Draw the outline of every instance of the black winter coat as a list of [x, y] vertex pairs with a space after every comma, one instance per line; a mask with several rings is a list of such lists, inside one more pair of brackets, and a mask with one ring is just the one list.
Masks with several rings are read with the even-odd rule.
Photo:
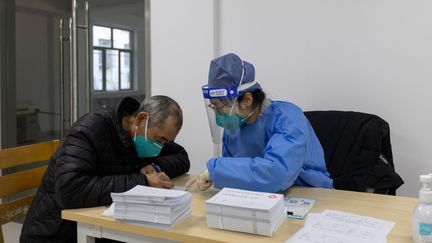
[[[139, 160], [130, 136], [122, 128], [122, 117], [133, 114], [139, 107], [140, 103], [129, 97], [122, 100], [116, 109], [110, 108], [83, 115], [72, 127], [60, 146], [52, 157], [41, 184], [26, 217], [21, 233], [20, 242], [29, 242], [33, 243], [42, 242], [76, 242], [76, 223], [61, 219], [61, 210], [66, 209], [90, 207], [112, 204], [110, 192], [123, 192], [132, 188], [137, 185], [147, 185], [147, 180], [145, 176], [139, 173], [140, 168], [150, 162], [150, 160]], [[159, 156], [151, 159], [171, 178], [184, 174], [189, 171], [190, 165], [188, 156], [184, 148], [174, 142], [164, 146]]]
[[333, 184], [336, 189], [350, 190], [355, 191], [365, 191], [369, 188], [374, 188], [376, 193], [395, 195], [396, 190], [404, 183], [401, 177], [395, 172], [390, 140], [390, 131], [388, 123], [379, 117], [375, 115], [357, 112], [329, 111], [312, 111], [305, 113], [311, 124], [324, 150], [327, 168], [333, 180]]

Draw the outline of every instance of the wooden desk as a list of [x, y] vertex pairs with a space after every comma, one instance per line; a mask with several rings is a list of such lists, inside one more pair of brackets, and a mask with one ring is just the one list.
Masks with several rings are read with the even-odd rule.
[[[99, 216], [106, 207], [101, 207], [66, 210], [62, 210], [62, 218], [78, 222], [78, 242], [91, 242], [92, 238], [88, 236], [109, 238], [131, 242], [145, 242], [146, 236], [163, 239], [163, 242], [170, 240], [184, 242], [283, 242], [304, 226], [304, 220], [288, 219], [280, 226], [274, 237], [269, 237], [237, 232], [213, 229], [207, 228], [204, 202], [216, 193], [215, 188], [205, 192], [199, 192], [196, 188], [192, 188], [192, 212], [190, 216], [169, 230], [160, 230], [146, 227], [123, 223], [110, 218]], [[326, 209], [339, 210], [396, 222], [395, 226], [388, 236], [388, 242], [397, 243], [411, 242], [411, 214], [418, 200], [414, 198], [389, 196], [376, 194], [314, 188], [295, 187], [290, 189], [286, 193], [292, 196], [316, 199], [315, 205], [310, 212], [321, 212]], [[189, 177], [189, 174], [176, 179], [176, 185], [183, 186]]]

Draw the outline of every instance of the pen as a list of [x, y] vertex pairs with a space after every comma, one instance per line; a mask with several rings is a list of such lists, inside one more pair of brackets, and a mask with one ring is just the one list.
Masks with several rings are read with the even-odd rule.
[[157, 173], [161, 172], [161, 170], [159, 166], [157, 164], [153, 163], [151, 164], [154, 169]]

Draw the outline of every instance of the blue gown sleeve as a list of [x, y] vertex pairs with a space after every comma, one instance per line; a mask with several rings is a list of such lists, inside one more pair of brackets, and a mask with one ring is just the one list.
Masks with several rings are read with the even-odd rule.
[[[306, 137], [298, 127], [294, 126], [286, 126], [282, 125], [279, 129], [275, 128], [275, 132], [271, 137], [265, 147], [264, 156], [252, 158], [248, 157], [223, 157], [210, 159], [207, 164], [211, 180], [216, 188], [230, 187], [234, 188], [258, 191], [271, 192], [278, 192], [286, 189], [293, 185], [301, 170], [305, 158], [306, 148]], [[224, 145], [224, 154], [229, 156], [229, 152]]]

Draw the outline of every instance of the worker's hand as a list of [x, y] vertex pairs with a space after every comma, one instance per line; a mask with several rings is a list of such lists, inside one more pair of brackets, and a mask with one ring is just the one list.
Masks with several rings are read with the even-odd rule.
[[146, 166], [145, 166], [140, 169], [140, 172], [145, 175], [155, 173], [157, 172], [151, 164], [150, 164]]
[[167, 175], [163, 172], [158, 172], [160, 173], [155, 172], [153, 173], [148, 174], [144, 174], [147, 178], [148, 184], [149, 186], [154, 187], [170, 189], [174, 187], [174, 184]]
[[197, 178], [196, 180], [197, 188], [202, 191], [204, 191], [208, 189], [208, 188], [212, 186], [212, 182], [209, 177], [209, 173], [207, 169], [201, 173]]
[[209, 177], [209, 173], [207, 169], [206, 170], [196, 177], [193, 178], [187, 181], [185, 185], [186, 190], [190, 190], [189, 189], [195, 182], [197, 187], [197, 188], [202, 191], [204, 191], [208, 189], [208, 188], [212, 186], [212, 182]]

